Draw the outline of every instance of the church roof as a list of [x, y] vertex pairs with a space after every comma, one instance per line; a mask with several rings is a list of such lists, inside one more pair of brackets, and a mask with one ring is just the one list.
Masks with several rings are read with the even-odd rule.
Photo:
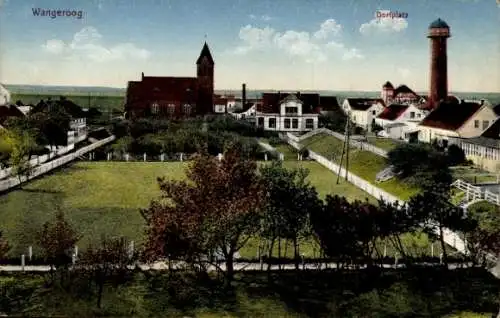
[[438, 19], [434, 21], [430, 24], [429, 28], [449, 28], [448, 24], [444, 21], [439, 18]]
[[205, 42], [200, 54], [199, 58], [197, 59], [196, 64], [200, 64], [203, 58], [206, 57], [211, 64], [214, 64], [214, 61], [209, 48], [206, 42]]
[[389, 81], [387, 81], [383, 86], [383, 88], [393, 88], [393, 86], [391, 82]]

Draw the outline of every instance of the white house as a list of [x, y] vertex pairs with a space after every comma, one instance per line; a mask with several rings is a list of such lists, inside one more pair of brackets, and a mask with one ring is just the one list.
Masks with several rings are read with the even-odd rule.
[[424, 119], [428, 112], [418, 108], [413, 104], [402, 105], [400, 104], [391, 104], [384, 109], [375, 119], [375, 123], [383, 128], [390, 137], [394, 139], [401, 139], [408, 140], [413, 132], [416, 130], [418, 123]]
[[418, 126], [418, 140], [422, 142], [432, 142], [434, 139], [446, 145], [450, 137], [467, 138], [478, 137], [495, 121], [497, 117], [492, 108], [480, 102], [466, 102], [462, 101], [454, 102], [449, 102], [441, 103], [438, 107], [429, 113]]
[[10, 103], [11, 101], [11, 95], [10, 93], [4, 85], [0, 84], [0, 106], [4, 106]]
[[290, 93], [263, 93], [262, 104], [258, 104], [256, 115], [256, 125], [266, 130], [285, 132], [293, 132], [300, 133], [306, 131], [310, 131], [318, 128], [318, 119], [321, 109], [327, 105], [321, 105], [321, 98], [319, 94], [302, 94], [298, 91], [296, 94]]
[[251, 119], [255, 118], [256, 110], [256, 104], [247, 104], [247, 107], [243, 108], [244, 109], [235, 110], [232, 112], [229, 113], [235, 118], [240, 120], [241, 119]]
[[468, 138], [449, 138], [449, 144], [456, 144], [464, 151], [466, 158], [473, 161], [475, 165], [479, 166], [483, 169], [493, 172], [500, 172], [500, 119], [497, 119], [491, 126], [478, 137]]
[[355, 125], [360, 127], [366, 130], [370, 131], [373, 126], [375, 122], [375, 118], [385, 109], [385, 105], [383, 99], [363, 98], [346, 98], [342, 104], [342, 108], [345, 113], [349, 116], [351, 120]]

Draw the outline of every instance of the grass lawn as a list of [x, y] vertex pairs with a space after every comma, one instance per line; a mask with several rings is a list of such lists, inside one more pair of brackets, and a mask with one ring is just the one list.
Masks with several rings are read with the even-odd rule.
[[473, 166], [457, 166], [455, 167], [451, 167], [452, 174], [454, 179], [461, 179], [467, 182], [474, 184], [478, 183], [497, 182], [498, 176], [492, 173], [478, 168]]
[[[348, 169], [355, 174], [382, 189], [398, 197], [403, 200], [408, 200], [412, 195], [416, 194], [418, 190], [394, 178], [390, 180], [380, 183], [376, 183], [376, 174], [382, 170], [387, 166], [385, 158], [364, 150], [359, 150], [351, 146], [349, 154], [349, 165]], [[326, 158], [335, 162], [339, 163], [342, 155], [343, 142], [335, 137], [325, 134], [319, 134], [303, 140], [302, 144], [307, 148], [322, 155]]]
[[390, 138], [378, 138], [375, 136], [368, 136], [367, 138], [369, 143], [375, 146], [384, 150], [389, 151], [393, 149], [402, 143], [397, 141]]
[[[160, 193], [155, 179], [160, 176], [177, 179], [183, 178], [186, 163], [174, 162], [165, 163], [157, 162], [78, 162], [29, 183], [21, 189], [0, 195], [0, 211], [1, 229], [12, 246], [11, 255], [26, 253], [28, 246], [32, 245], [36, 256], [36, 233], [45, 221], [53, 219], [56, 211], [55, 207], [60, 206], [72, 223], [83, 236], [78, 244], [82, 249], [92, 240], [99, 240], [102, 234], [124, 236], [139, 243], [143, 240], [143, 220], [138, 210], [147, 207], [152, 199], [157, 197]], [[309, 179], [316, 188], [323, 199], [326, 194], [333, 193], [346, 197], [351, 200], [358, 199], [363, 200], [368, 197], [366, 193], [343, 180], [337, 186], [335, 174], [315, 162], [309, 161], [285, 161], [283, 166], [291, 168], [302, 166], [310, 171]], [[255, 250], [248, 252], [243, 252], [247, 255], [255, 255]], [[374, 198], [370, 197], [371, 202], [376, 202]]]

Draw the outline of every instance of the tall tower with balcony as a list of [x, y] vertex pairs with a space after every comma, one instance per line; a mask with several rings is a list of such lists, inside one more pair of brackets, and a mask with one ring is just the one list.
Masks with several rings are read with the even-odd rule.
[[197, 66], [198, 92], [199, 93], [198, 100], [198, 105], [196, 105], [198, 114], [204, 114], [213, 113], [214, 77], [214, 66], [215, 64], [209, 48], [206, 42], [205, 42], [199, 57], [196, 62]]
[[450, 36], [450, 28], [446, 22], [440, 19], [438, 19], [430, 24], [427, 37], [430, 39], [431, 59], [430, 64], [430, 80], [429, 101], [429, 105], [434, 109], [438, 104], [438, 103], [446, 98], [448, 94], [447, 67], [447, 40]]

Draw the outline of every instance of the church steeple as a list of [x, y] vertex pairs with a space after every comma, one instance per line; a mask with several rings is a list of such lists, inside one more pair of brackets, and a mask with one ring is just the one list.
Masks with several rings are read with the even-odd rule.
[[205, 42], [200, 54], [200, 55], [196, 62], [197, 65], [201, 64], [204, 58], [206, 57], [208, 61], [211, 65], [213, 65], [215, 64], [213, 59], [209, 48], [206, 42]]

